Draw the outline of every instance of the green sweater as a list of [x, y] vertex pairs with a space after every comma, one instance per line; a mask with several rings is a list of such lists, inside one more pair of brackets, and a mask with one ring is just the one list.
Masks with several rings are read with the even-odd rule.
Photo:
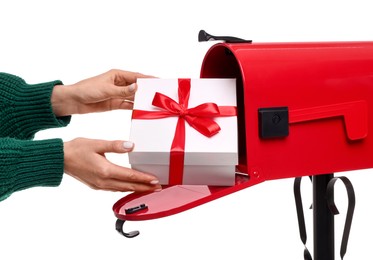
[[0, 73], [0, 201], [6, 199], [14, 192], [37, 186], [57, 186], [61, 183], [63, 172], [64, 164], [63, 143], [61, 139], [39, 140], [32, 140], [36, 132], [45, 129], [66, 126], [70, 121], [71, 117], [56, 117], [53, 113], [50, 100], [53, 87], [63, 83], [60, 81], [56, 81], [32, 85], [27, 84], [24, 80], [16, 76], [4, 73]]

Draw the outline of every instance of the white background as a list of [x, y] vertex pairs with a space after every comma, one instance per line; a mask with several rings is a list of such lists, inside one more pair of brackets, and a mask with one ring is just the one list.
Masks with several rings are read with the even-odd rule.
[[[373, 17], [367, 1], [303, 1], [299, 0], [245, 1], [232, 0], [228, 1], [132, 1], [118, 0], [92, 1], [3, 0], [0, 6], [0, 71], [21, 75], [28, 83], [37, 83], [60, 79], [67, 84], [116, 68], [140, 72], [166, 78], [185, 77], [198, 77], [203, 57], [213, 43], [197, 43], [197, 34], [201, 28], [214, 35], [231, 35], [261, 42], [292, 41], [318, 41], [373, 40], [372, 28]], [[125, 194], [92, 190], [66, 175], [59, 188], [35, 188], [13, 194], [10, 198], [0, 203], [0, 259], [219, 259], [303, 259], [303, 246], [299, 237], [292, 186], [293, 179], [269, 181], [182, 213], [161, 219], [126, 223], [125, 230], [139, 229], [142, 233], [137, 238], [127, 239], [119, 235], [114, 228], [115, 219], [111, 206]], [[373, 230], [371, 206], [373, 171], [367, 170], [344, 174], [354, 183], [357, 201], [346, 259], [366, 259], [371, 257], [371, 247], [370, 234]], [[79, 136], [112, 140], [128, 138], [130, 119], [129, 111], [118, 111], [106, 113], [80, 116], [75, 116], [67, 128], [40, 132], [36, 139], [58, 137], [68, 140]], [[339, 246], [346, 210], [346, 193], [341, 185], [336, 186], [336, 201], [342, 214], [336, 217], [336, 259], [339, 259]], [[308, 245], [312, 253], [312, 211], [306, 210], [306, 219], [308, 230]], [[305, 208], [311, 203], [311, 184], [304, 180], [303, 193]], [[107, 155], [113, 162], [129, 166], [126, 155]]]

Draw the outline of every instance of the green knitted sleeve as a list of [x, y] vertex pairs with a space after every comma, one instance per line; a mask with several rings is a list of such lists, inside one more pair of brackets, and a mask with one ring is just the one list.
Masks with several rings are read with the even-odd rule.
[[61, 182], [63, 174], [64, 165], [63, 152], [63, 143], [61, 139], [53, 139], [36, 141], [26, 140], [19, 140], [12, 138], [0, 138], [0, 201], [5, 199], [8, 197], [14, 192], [37, 186], [58, 186]]
[[30, 85], [26, 83], [23, 79], [13, 75], [5, 73], [0, 73], [0, 137], [13, 137], [19, 139], [32, 139], [37, 131], [45, 129], [65, 126], [70, 122], [71, 116], [63, 117], [56, 117], [53, 112], [50, 99], [54, 85], [62, 84], [62, 81], [54, 81], [45, 83]]

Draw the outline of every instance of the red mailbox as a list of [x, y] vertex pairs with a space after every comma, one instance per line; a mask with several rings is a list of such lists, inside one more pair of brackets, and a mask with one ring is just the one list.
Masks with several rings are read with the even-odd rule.
[[118, 201], [113, 207], [116, 217], [121, 220], [143, 220], [162, 217], [177, 213], [267, 180], [316, 175], [369, 168], [373, 168], [373, 136], [368, 134], [373, 128], [373, 42], [320, 42], [298, 43], [219, 43], [209, 48], [202, 65], [201, 78], [237, 78], [238, 125], [239, 131], [239, 165], [237, 166], [236, 185], [228, 187], [192, 186], [166, 186], [162, 191], [148, 194], [131, 194]]
[[372, 167], [373, 137], [368, 135], [368, 128], [373, 129], [373, 118], [368, 119], [372, 114], [373, 88], [373, 42], [338, 42], [330, 43], [219, 44], [212, 47], [207, 53], [202, 66], [201, 77], [237, 77], [237, 83], [239, 118], [240, 171], [249, 174], [251, 182], [261, 182], [266, 180], [353, 170]]

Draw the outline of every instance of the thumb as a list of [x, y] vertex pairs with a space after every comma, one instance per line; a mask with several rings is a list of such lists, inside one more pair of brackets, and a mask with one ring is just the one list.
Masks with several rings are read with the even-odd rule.
[[99, 153], [105, 153], [109, 152], [118, 153], [124, 153], [132, 151], [134, 145], [132, 142], [128, 141], [122, 141], [117, 140], [113, 141], [103, 141], [99, 143], [101, 144], [97, 144], [96, 148]]
[[132, 83], [132, 84], [125, 86], [110, 85], [110, 87], [109, 87], [105, 90], [108, 97], [113, 98], [124, 98], [129, 97], [134, 95], [137, 89], [137, 85], [136, 83]]

